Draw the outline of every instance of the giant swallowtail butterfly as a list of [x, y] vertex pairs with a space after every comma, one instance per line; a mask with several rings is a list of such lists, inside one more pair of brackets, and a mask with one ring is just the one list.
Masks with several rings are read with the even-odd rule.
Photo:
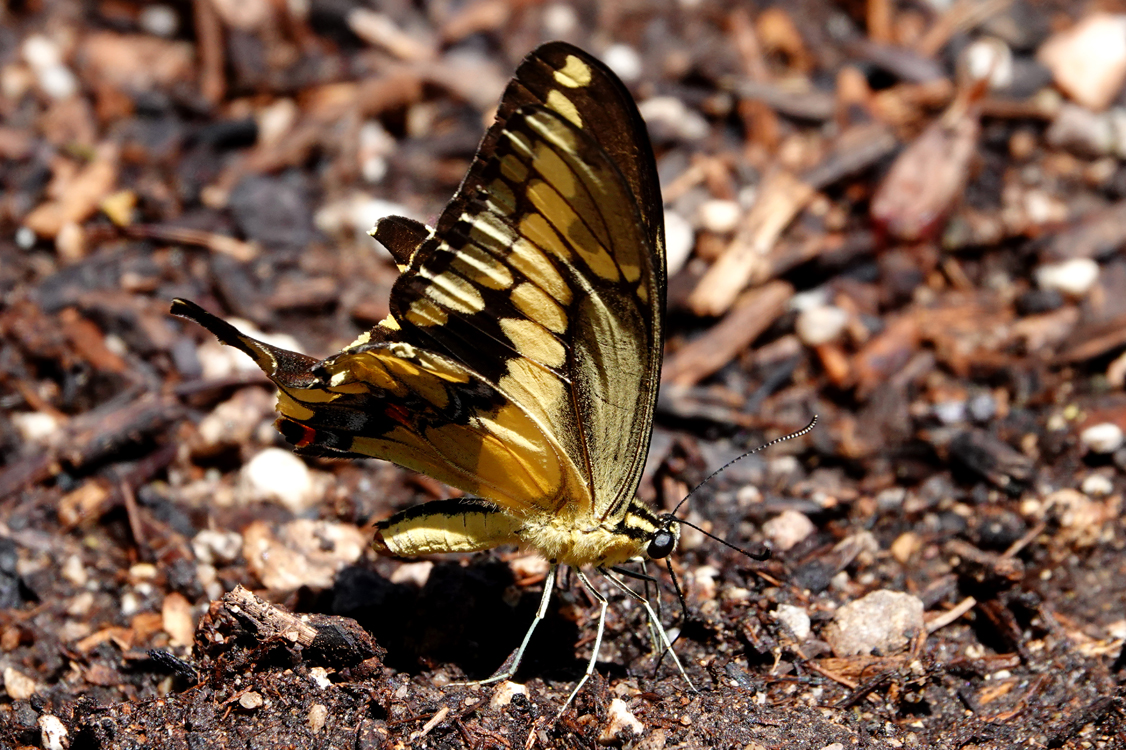
[[[388, 248], [402, 270], [390, 296], [391, 315], [339, 353], [321, 361], [254, 340], [190, 302], [176, 299], [171, 312], [191, 319], [252, 357], [279, 388], [277, 427], [302, 455], [375, 456], [427, 474], [473, 496], [425, 503], [378, 522], [374, 546], [380, 553], [405, 557], [432, 553], [478, 551], [510, 542], [536, 550], [551, 563], [539, 612], [517, 654], [492, 680], [512, 676], [536, 623], [543, 617], [559, 565], [572, 566], [606, 611], [606, 602], [582, 572], [591, 566], [645, 605], [663, 646], [670, 646], [649, 605], [611, 572], [628, 560], [668, 557], [679, 538], [671, 516], [659, 516], [634, 497], [649, 447], [662, 357], [662, 320], [666, 289], [663, 213], [655, 162], [644, 123], [626, 87], [604, 64], [569, 44], [554, 41], [537, 48], [519, 66], [460, 188], [432, 228], [399, 216], [381, 220], [370, 233]], [[568, 703], [594, 669], [597, 642], [586, 675], [569, 696]]]

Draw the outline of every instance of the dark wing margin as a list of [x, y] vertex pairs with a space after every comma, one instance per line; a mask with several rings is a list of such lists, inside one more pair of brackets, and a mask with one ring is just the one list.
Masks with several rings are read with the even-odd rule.
[[430, 229], [420, 222], [402, 216], [389, 216], [379, 220], [376, 225], [368, 234], [385, 246], [399, 266], [409, 266], [413, 254], [430, 234]]
[[267, 375], [281, 388], [307, 388], [315, 385], [317, 380], [309, 371], [320, 361], [312, 357], [273, 346], [244, 335], [229, 323], [209, 313], [197, 304], [183, 299], [173, 299], [170, 310], [171, 314], [193, 321], [212, 333], [223, 343], [238, 349], [250, 356]]
[[[646, 126], [631, 95], [619, 78], [604, 63], [576, 47], [564, 42], [548, 42], [530, 53], [519, 66], [501, 101], [497, 114], [497, 121], [483, 138], [475, 162], [469, 171], [454, 201], [482, 186], [481, 175], [485, 162], [492, 154], [504, 123], [520, 107], [530, 104], [542, 104], [567, 116], [554, 98], [553, 92], [565, 92], [566, 98], [583, 117], [582, 126], [604, 150], [621, 172], [636, 199], [653, 248], [659, 256], [657, 286], [661, 293], [660, 310], [664, 311], [665, 280], [663, 207], [655, 158]], [[581, 79], [573, 80], [574, 86], [563, 83], [572, 67], [568, 58], [577, 59], [591, 71], [589, 77], [576, 73]], [[443, 215], [443, 221], [452, 213], [455, 221], [457, 214], [447, 210]], [[440, 220], [438, 230], [444, 228]]]

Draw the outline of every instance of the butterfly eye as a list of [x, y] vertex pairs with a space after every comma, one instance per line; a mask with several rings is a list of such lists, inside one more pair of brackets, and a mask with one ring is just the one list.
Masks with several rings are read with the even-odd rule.
[[675, 546], [676, 538], [674, 534], [667, 529], [661, 529], [655, 533], [647, 548], [647, 553], [650, 559], [662, 559], [668, 557], [672, 552]]

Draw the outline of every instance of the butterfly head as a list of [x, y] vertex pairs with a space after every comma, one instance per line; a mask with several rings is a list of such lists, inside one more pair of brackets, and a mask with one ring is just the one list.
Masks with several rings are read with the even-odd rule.
[[659, 516], [659, 524], [650, 536], [646, 550], [646, 554], [649, 559], [658, 560], [668, 558], [676, 548], [680, 533], [679, 528], [672, 525], [679, 520], [670, 514]]

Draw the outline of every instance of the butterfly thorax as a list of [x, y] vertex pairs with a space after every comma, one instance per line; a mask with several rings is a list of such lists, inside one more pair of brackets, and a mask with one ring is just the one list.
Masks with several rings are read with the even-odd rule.
[[558, 517], [543, 519], [529, 519], [520, 530], [520, 541], [526, 546], [536, 550], [552, 563], [574, 566], [612, 567], [633, 559], [647, 557], [646, 551], [653, 536], [660, 529], [655, 515], [636, 499], [619, 521], [600, 521], [596, 518], [572, 518]]

